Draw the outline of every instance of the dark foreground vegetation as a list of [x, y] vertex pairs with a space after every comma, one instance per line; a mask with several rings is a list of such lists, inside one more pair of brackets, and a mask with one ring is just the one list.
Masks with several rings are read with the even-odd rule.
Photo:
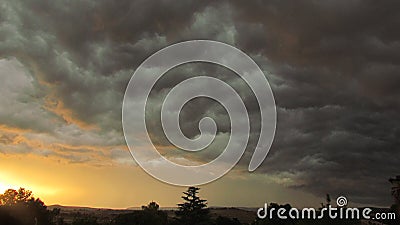
[[[195, 187], [189, 187], [187, 191], [182, 195], [183, 202], [178, 204], [177, 210], [160, 210], [159, 205], [155, 202], [151, 202], [146, 206], [142, 206], [142, 210], [116, 210], [102, 209], [68, 210], [67, 207], [53, 207], [50, 210], [40, 199], [32, 197], [32, 192], [21, 188], [18, 190], [8, 189], [5, 193], [0, 195], [0, 225], [245, 225], [306, 225], [310, 224], [323, 225], [337, 224], [338, 225], [373, 224], [400, 224], [399, 215], [397, 213], [397, 220], [377, 221], [349, 220], [334, 220], [327, 218], [316, 220], [283, 220], [276, 217], [265, 219], [258, 219], [255, 211], [248, 211], [235, 208], [223, 208], [211, 209], [207, 207], [207, 200], [199, 198], [199, 188]], [[399, 194], [397, 190], [392, 192], [397, 202], [388, 210], [398, 213], [399, 201]], [[288, 204], [284, 205], [273, 203], [267, 207], [276, 209], [283, 208], [288, 210], [292, 207]], [[322, 205], [320, 210], [330, 204], [330, 199], [327, 195], [327, 203]]]

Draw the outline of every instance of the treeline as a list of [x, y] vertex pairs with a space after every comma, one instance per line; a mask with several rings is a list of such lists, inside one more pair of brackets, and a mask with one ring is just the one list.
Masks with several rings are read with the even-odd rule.
[[0, 195], [0, 224], [3, 225], [53, 225], [53, 219], [58, 212], [59, 214], [59, 210], [52, 210], [54, 211], [47, 210], [47, 208], [43, 201], [38, 198], [34, 198], [31, 191], [25, 190], [23, 187], [18, 190], [19, 191], [11, 189], [6, 190], [5, 193]]
[[[60, 209], [48, 210], [44, 202], [39, 199], [32, 196], [32, 192], [21, 188], [18, 190], [8, 189], [5, 193], [0, 195], [0, 225], [290, 225], [306, 225], [310, 224], [323, 225], [328, 225], [332, 224], [339, 225], [346, 225], [361, 224], [360, 220], [333, 220], [328, 218], [319, 220], [300, 220], [280, 219], [276, 216], [272, 218], [264, 219], [258, 219], [254, 212], [254, 221], [249, 224], [243, 223], [233, 215], [231, 218], [213, 215], [210, 213], [210, 209], [206, 206], [208, 201], [199, 197], [199, 188], [195, 187], [189, 187], [183, 194], [182, 198], [184, 202], [177, 204], [178, 208], [173, 215], [168, 215], [167, 211], [160, 210], [159, 205], [155, 202], [150, 202], [147, 206], [142, 206], [142, 210], [120, 213], [114, 216], [110, 220], [104, 221], [94, 215], [96, 214], [85, 214], [75, 213], [72, 220], [66, 221], [62, 214]], [[269, 209], [274, 208], [276, 213], [279, 208], [285, 208], [288, 212], [291, 208], [290, 204], [282, 205], [273, 203], [268, 206]], [[379, 221], [385, 224], [400, 224], [398, 219], [395, 221]], [[327, 199], [327, 205], [321, 207], [326, 207], [330, 202], [330, 198], [328, 194]]]

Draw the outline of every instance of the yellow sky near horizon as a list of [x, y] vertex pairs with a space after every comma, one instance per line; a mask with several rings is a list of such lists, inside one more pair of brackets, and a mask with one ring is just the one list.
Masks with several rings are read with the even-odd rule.
[[[99, 166], [92, 166], [79, 163], [66, 163], [55, 159], [31, 155], [10, 155], [0, 154], [0, 180], [1, 188], [9, 187], [14, 188], [23, 187], [33, 191], [34, 196], [40, 198], [48, 205], [58, 204], [72, 206], [84, 206], [100, 208], [116, 208], [139, 207], [151, 201], [156, 201], [163, 207], [172, 207], [181, 201], [180, 195], [186, 188], [163, 183], [155, 179], [136, 166], [121, 165]], [[320, 200], [314, 196], [290, 189], [267, 181], [267, 179], [251, 175], [245, 178], [237, 175], [234, 170], [227, 175], [216, 181], [206, 185], [202, 185], [200, 195], [208, 201], [210, 206], [245, 206], [254, 207], [261, 206], [266, 202], [290, 203], [295, 196], [296, 201], [302, 201], [305, 206], [317, 206]]]

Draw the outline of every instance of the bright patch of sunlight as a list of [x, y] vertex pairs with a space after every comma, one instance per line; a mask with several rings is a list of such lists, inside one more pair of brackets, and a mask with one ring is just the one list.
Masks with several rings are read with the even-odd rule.
[[59, 191], [57, 190], [43, 185], [39, 185], [28, 181], [22, 180], [8, 174], [2, 173], [0, 173], [0, 194], [2, 194], [8, 189], [12, 189], [17, 190], [21, 187], [31, 191], [33, 192], [34, 197], [39, 197], [44, 198], [49, 196], [54, 195]]
[[12, 189], [16, 189], [14, 186], [3, 182], [4, 181], [0, 181], [0, 194], [3, 194], [6, 190], [11, 188]]

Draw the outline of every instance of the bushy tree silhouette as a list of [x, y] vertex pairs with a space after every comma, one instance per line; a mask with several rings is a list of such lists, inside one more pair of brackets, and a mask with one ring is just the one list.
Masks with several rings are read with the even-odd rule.
[[11, 189], [6, 190], [3, 195], [2, 193], [0, 196], [0, 204], [6, 206], [10, 206], [15, 205], [18, 203], [25, 203], [35, 199], [32, 196], [32, 192], [23, 188], [20, 188], [18, 191]]
[[18, 190], [9, 189], [4, 192], [5, 193], [0, 195], [0, 205], [1, 211], [5, 214], [9, 216], [7, 217], [0, 218], [0, 225], [4, 223], [1, 220], [12, 220], [15, 222], [7, 223], [11, 225], [15, 224], [30, 225], [30, 224], [41, 225], [47, 225], [51, 224], [52, 219], [51, 214], [47, 209], [43, 201], [42, 202], [39, 198], [35, 198], [32, 196], [32, 192], [23, 188], [21, 188]]
[[189, 187], [187, 191], [183, 193], [182, 199], [186, 202], [178, 204], [178, 210], [176, 213], [179, 222], [183, 224], [189, 224], [193, 225], [202, 224], [207, 224], [210, 218], [209, 215], [209, 211], [207, 208], [207, 200], [202, 199], [199, 197], [197, 195], [200, 189], [196, 187]]
[[159, 210], [159, 205], [155, 202], [154, 201], [150, 202], [147, 206], [142, 206], [142, 210], [147, 211], [155, 212]]
[[136, 211], [132, 213], [122, 214], [117, 216], [115, 219], [113, 224], [118, 225], [166, 225], [167, 223], [167, 213], [163, 211], [159, 210], [159, 206], [156, 202], [152, 201], [146, 206], [142, 206], [142, 211]]

